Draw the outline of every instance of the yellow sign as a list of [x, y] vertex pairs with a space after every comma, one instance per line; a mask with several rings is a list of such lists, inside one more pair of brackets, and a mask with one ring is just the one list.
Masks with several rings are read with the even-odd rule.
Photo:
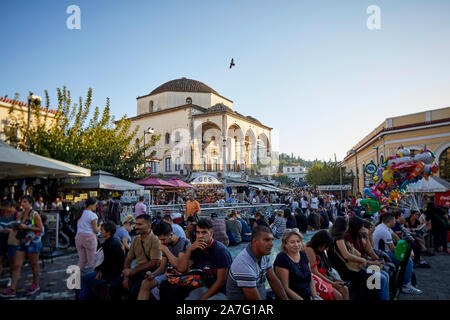
[[112, 196], [114, 197], [118, 197], [119, 195], [119, 193], [117, 192], [113, 192]]
[[74, 202], [78, 202], [82, 200], [80, 197], [75, 197], [74, 200]]
[[87, 193], [83, 193], [79, 195], [79, 198], [82, 200], [88, 199], [88, 194]]
[[65, 199], [68, 201], [72, 201], [74, 198], [74, 196], [72, 195], [66, 195]]
[[98, 195], [97, 191], [90, 191], [89, 194], [90, 197], [97, 197]]

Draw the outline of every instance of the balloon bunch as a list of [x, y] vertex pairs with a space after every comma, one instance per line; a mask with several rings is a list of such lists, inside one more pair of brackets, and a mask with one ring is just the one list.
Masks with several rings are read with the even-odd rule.
[[408, 185], [416, 182], [424, 178], [428, 181], [428, 177], [438, 172], [438, 166], [436, 162], [436, 158], [433, 152], [425, 148], [413, 156], [409, 149], [400, 146], [397, 151], [395, 156], [390, 156], [381, 166], [378, 170], [374, 178], [374, 183], [368, 188], [364, 188], [363, 192], [368, 199], [362, 200], [360, 204], [367, 204], [369, 208], [369, 213], [373, 214], [390, 203], [398, 203], [401, 197], [401, 193], [405, 192]]

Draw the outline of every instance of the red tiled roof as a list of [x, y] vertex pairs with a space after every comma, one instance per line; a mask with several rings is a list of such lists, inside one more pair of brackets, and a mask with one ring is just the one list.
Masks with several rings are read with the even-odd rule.
[[[0, 102], [3, 102], [16, 105], [23, 107], [28, 107], [28, 103], [23, 102], [18, 100], [12, 99], [10, 99], [6, 97], [0, 97]], [[41, 106], [41, 110], [44, 111], [48, 111], [49, 113], [56, 114], [56, 110], [50, 109], [47, 110], [46, 108], [42, 107]]]

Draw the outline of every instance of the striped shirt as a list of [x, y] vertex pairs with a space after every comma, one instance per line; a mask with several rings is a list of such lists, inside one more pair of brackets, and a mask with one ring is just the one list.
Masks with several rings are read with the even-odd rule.
[[264, 256], [259, 260], [256, 258], [251, 249], [251, 244], [249, 244], [244, 251], [243, 249], [234, 260], [232, 264], [228, 275], [226, 287], [227, 291], [227, 300], [246, 300], [246, 299], [241, 288], [257, 288], [262, 300], [266, 300], [266, 291], [265, 287], [266, 277], [266, 272], [272, 268], [269, 255]]

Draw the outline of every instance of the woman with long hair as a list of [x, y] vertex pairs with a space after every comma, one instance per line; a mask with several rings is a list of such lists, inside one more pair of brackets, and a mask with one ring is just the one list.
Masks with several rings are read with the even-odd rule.
[[42, 247], [41, 237], [44, 230], [42, 220], [38, 212], [32, 209], [33, 199], [31, 196], [24, 196], [21, 203], [23, 209], [18, 218], [19, 225], [12, 233], [18, 241], [17, 242], [18, 246], [9, 246], [9, 256], [14, 258], [14, 263], [12, 272], [11, 286], [2, 293], [0, 297], [5, 298], [12, 298], [16, 296], [16, 288], [21, 272], [22, 267], [26, 257], [28, 259], [32, 269], [33, 277], [33, 282], [27, 291], [27, 295], [31, 295], [40, 290], [39, 283], [39, 275], [40, 271], [39, 266], [39, 254]]
[[332, 275], [330, 267], [326, 257], [325, 252], [332, 243], [333, 239], [327, 230], [321, 230], [314, 234], [306, 246], [305, 251], [311, 266], [311, 272], [313, 273], [313, 277], [316, 283], [316, 288], [323, 300], [349, 300], [349, 292], [347, 287], [343, 281]]
[[97, 235], [100, 229], [97, 223], [98, 219], [97, 215], [93, 212], [96, 210], [97, 202], [96, 198], [88, 198], [85, 203], [85, 208], [79, 216], [78, 214], [75, 218], [77, 225], [77, 233], [75, 238], [75, 242], [79, 257], [78, 267], [83, 270], [86, 266], [86, 262], [88, 265], [89, 271], [93, 270], [95, 262], [95, 256], [98, 242]]
[[357, 299], [365, 298], [370, 295], [371, 291], [367, 288], [366, 281], [370, 275], [362, 269], [368, 265], [367, 260], [361, 256], [361, 253], [356, 250], [352, 245], [345, 240], [345, 234], [348, 230], [348, 220], [344, 217], [338, 217], [330, 230], [333, 241], [328, 250], [327, 251], [330, 263], [333, 268], [337, 270], [342, 279], [351, 281], [353, 290]]

